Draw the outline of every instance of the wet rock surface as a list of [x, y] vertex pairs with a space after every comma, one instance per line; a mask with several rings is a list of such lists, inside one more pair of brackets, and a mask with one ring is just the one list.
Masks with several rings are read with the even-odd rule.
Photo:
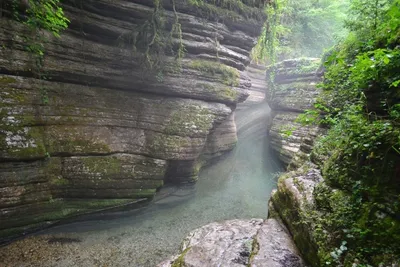
[[300, 267], [304, 265], [287, 231], [284, 226], [274, 219], [270, 219], [265, 221], [261, 219], [254, 219], [250, 220], [234, 220], [210, 224], [193, 231], [187, 236], [182, 245], [182, 253], [158, 265], [159, 267], [178, 266], [227, 266], [265, 266], [278, 267], [282, 266]]

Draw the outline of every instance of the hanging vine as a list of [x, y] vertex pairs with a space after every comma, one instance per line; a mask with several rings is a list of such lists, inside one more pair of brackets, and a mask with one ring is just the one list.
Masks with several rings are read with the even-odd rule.
[[180, 24], [178, 14], [176, 10], [176, 5], [175, 0], [172, 0], [172, 3], [174, 15], [174, 23], [171, 30], [170, 35], [170, 40], [173, 40], [174, 36], [177, 38], [178, 42], [178, 47], [176, 53], [175, 58], [177, 61], [177, 67], [179, 71], [181, 70], [182, 66], [182, 58], [184, 57], [185, 53], [185, 47], [183, 43], [182, 32], [182, 25]]
[[283, 5], [285, 4], [285, 0], [276, 0], [272, 4], [265, 6], [265, 12], [267, 16], [267, 20], [264, 24], [261, 34], [258, 40], [257, 44], [253, 49], [251, 53], [251, 57], [255, 62], [271, 66], [268, 72], [268, 87], [271, 98], [275, 92], [275, 86], [274, 82], [275, 76], [275, 72], [272, 68], [276, 61], [277, 56], [276, 49], [279, 45], [279, 25], [282, 14]]
[[[162, 81], [164, 72], [166, 67], [164, 63], [166, 52], [173, 55], [175, 59], [173, 66], [169, 63], [168, 71], [177, 72], [181, 70], [182, 66], [182, 61], [186, 52], [183, 39], [182, 26], [179, 20], [179, 14], [177, 10], [176, 0], [171, 0], [173, 15], [173, 19], [170, 25], [170, 32], [166, 31], [167, 21], [167, 17], [164, 13], [164, 9], [161, 0], [153, 0], [153, 10], [150, 18], [142, 24], [135, 27], [128, 34], [123, 34], [118, 38], [121, 45], [127, 44], [132, 47], [132, 52], [140, 58], [140, 63], [143, 67], [143, 71], [147, 73], [148, 70], [152, 70], [156, 75], [157, 81]], [[182, 0], [187, 4], [196, 8], [195, 11], [202, 14], [209, 19], [213, 18], [219, 20], [224, 18], [235, 19], [232, 14], [238, 16], [243, 15], [246, 19], [257, 13], [257, 18], [262, 18], [260, 8], [266, 4], [265, 0], [250, 1], [242, 0]], [[218, 58], [219, 42], [215, 37], [216, 51], [216, 55]], [[207, 10], [207, 16], [202, 13]]]

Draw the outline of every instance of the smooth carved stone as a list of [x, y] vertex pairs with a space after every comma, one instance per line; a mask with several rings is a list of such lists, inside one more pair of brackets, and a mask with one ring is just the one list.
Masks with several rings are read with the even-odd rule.
[[222, 155], [226, 152], [234, 148], [237, 141], [237, 130], [234, 118], [234, 113], [232, 113], [225, 121], [217, 126], [214, 130], [210, 132], [210, 134], [207, 138], [206, 144], [204, 148], [202, 153], [202, 157], [207, 161], [209, 161], [217, 157]]
[[252, 63], [246, 68], [246, 73], [249, 77], [251, 82], [251, 87], [249, 90], [249, 96], [246, 100], [246, 101], [241, 104], [239, 108], [242, 108], [250, 106], [265, 101], [268, 85], [267, 80], [265, 76], [265, 72], [266, 68], [264, 66], [255, 64], [256, 63]]
[[265, 220], [265, 222], [261, 219], [253, 219], [251, 220], [233, 220], [220, 223], [212, 223], [195, 230], [188, 235], [184, 241], [182, 247], [182, 253], [158, 265], [160, 267], [180, 266], [201, 267], [215, 266], [228, 267], [240, 266], [277, 267], [300, 267], [305, 266], [284, 226], [274, 219]]

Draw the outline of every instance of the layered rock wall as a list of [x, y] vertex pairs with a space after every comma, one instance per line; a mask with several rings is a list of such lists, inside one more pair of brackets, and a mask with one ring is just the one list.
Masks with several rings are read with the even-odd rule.
[[[324, 129], [320, 128], [315, 124], [304, 126], [299, 123], [296, 119], [298, 115], [309, 109], [312, 109], [317, 98], [321, 97], [320, 92], [315, 86], [319, 81], [322, 73], [318, 70], [317, 59], [298, 59], [281, 62], [275, 69], [277, 86], [278, 90], [270, 101], [272, 106], [276, 113], [271, 130], [271, 136], [274, 148], [283, 161], [288, 164], [288, 170], [279, 177], [277, 190], [273, 192], [270, 201], [270, 217], [282, 220], [290, 233], [301, 254], [310, 266], [320, 266], [326, 262], [323, 255], [319, 238], [321, 231], [327, 232], [314, 218], [323, 218], [328, 215], [317, 208], [317, 191], [322, 189], [341, 194], [326, 184], [319, 168], [314, 162], [320, 161], [312, 151], [315, 139], [319, 136], [324, 134]], [[289, 129], [292, 133], [288, 137], [282, 129]]]
[[315, 228], [304, 223], [306, 211], [315, 204], [314, 195], [314, 189], [323, 179], [319, 170], [310, 160], [310, 155], [316, 137], [323, 131], [316, 124], [304, 125], [298, 121], [299, 115], [313, 108], [320, 91], [316, 88], [316, 84], [321, 80], [322, 73], [319, 68], [320, 59], [302, 58], [301, 59], [287, 60], [279, 63], [269, 69], [275, 73], [275, 89], [269, 100], [270, 106], [274, 113], [274, 117], [270, 131], [271, 147], [288, 167], [288, 171], [280, 176], [278, 182], [278, 188], [273, 193], [270, 200], [269, 216], [283, 221], [290, 233], [295, 243], [305, 260], [312, 266], [319, 266], [318, 246], [314, 239]]
[[268, 68], [267, 75], [272, 71], [274, 74], [274, 88], [270, 90], [270, 95], [268, 101], [273, 113], [273, 120], [270, 132], [270, 137], [271, 147], [277, 154], [282, 162], [287, 165], [292, 161], [293, 157], [297, 155], [300, 150], [305, 153], [310, 153], [313, 140], [315, 138], [318, 128], [314, 126], [305, 126], [297, 121], [298, 116], [307, 110], [312, 109], [319, 92], [315, 85], [320, 81], [321, 73], [319, 70], [320, 63], [320, 59], [310, 58], [299, 58], [301, 59], [286, 60]]
[[164, 182], [190, 182], [195, 180], [200, 166], [198, 159], [203, 153], [212, 158], [233, 148], [237, 139], [233, 115], [236, 104], [246, 99], [251, 82], [245, 70], [250, 61], [249, 54], [261, 29], [263, 16], [259, 8], [247, 7], [239, 12], [216, 7], [207, 15], [200, 9], [181, 1], [176, 1], [176, 15], [169, 1], [164, 1], [165, 31], [169, 28], [178, 14], [182, 30], [182, 40], [173, 39], [173, 43], [183, 42], [187, 53], [177, 69], [173, 54], [164, 56], [162, 70], [150, 71], [143, 66], [143, 51], [134, 51], [129, 43], [121, 43], [121, 36], [133, 35], [153, 14], [152, 1], [117, 1], [102, 0], [98, 1], [65, 1], [64, 11], [71, 22], [69, 29], [58, 40], [47, 33], [41, 33], [45, 38], [45, 56], [39, 67], [28, 47], [35, 37], [24, 25], [3, 17], [0, 21], [0, 38], [2, 45], [0, 49], [0, 177], [0, 236], [7, 236], [70, 216], [110, 207], [120, 206], [151, 198]]

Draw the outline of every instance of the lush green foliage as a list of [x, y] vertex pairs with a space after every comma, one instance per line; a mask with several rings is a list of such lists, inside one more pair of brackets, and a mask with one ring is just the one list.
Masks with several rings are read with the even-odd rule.
[[[251, 56], [254, 61], [268, 65], [273, 65], [278, 60], [299, 57], [320, 57], [323, 51], [334, 44], [335, 40], [345, 35], [347, 31], [343, 29], [344, 18], [343, 11], [348, 5], [348, 0], [322, 0], [318, 1], [308, 0], [275, 0], [272, 4], [265, 7], [265, 11], [267, 18], [260, 36], [255, 47], [253, 48]], [[274, 75], [274, 71], [269, 71], [268, 86], [270, 92], [275, 92]]]
[[[277, 55], [276, 50], [279, 44], [278, 35], [280, 24], [280, 19], [282, 15], [282, 7], [281, 0], [276, 0], [272, 4], [265, 7], [265, 12], [267, 19], [264, 24], [256, 45], [251, 52], [251, 56], [254, 61], [261, 63], [273, 65], [276, 61], [276, 57]], [[271, 76], [269, 81], [272, 81], [274, 76]], [[270, 86], [274, 86], [272, 82], [270, 82]], [[273, 71], [269, 73], [273, 75]]]
[[68, 27], [69, 20], [64, 16], [63, 10], [60, 5], [60, 0], [29, 0], [29, 7], [26, 12], [27, 12], [27, 20], [24, 22], [28, 25], [37, 29], [43, 29], [49, 31], [55, 35], [53, 36], [60, 37], [60, 32]]
[[344, 36], [346, 32], [343, 27], [345, 12], [348, 6], [348, 0], [321, 0], [317, 1], [303, 0], [282, 0], [282, 14], [280, 19], [279, 36], [280, 43], [278, 53], [281, 59], [303, 56], [312, 57], [319, 57], [325, 49], [330, 47], [334, 44], [336, 40]]
[[323, 169], [323, 174], [327, 184], [337, 190], [332, 190], [322, 184], [314, 191], [319, 212], [312, 217], [318, 227], [317, 234], [322, 264], [334, 266], [386, 266], [400, 262], [400, 82], [400, 0], [353, 0], [350, 14], [346, 24], [350, 32], [347, 38], [333, 49], [327, 57], [325, 78], [322, 87], [325, 91], [317, 102], [316, 107], [320, 114], [310, 111], [298, 119], [306, 124], [322, 118], [324, 124], [330, 126], [328, 133], [318, 141], [313, 154]]
[[[56, 38], [60, 37], [60, 32], [68, 27], [69, 20], [65, 16], [59, 0], [27, 0], [23, 1], [17, 0], [11, 0], [9, 8], [12, 12], [12, 18], [30, 27], [31, 33], [23, 37], [26, 39], [26, 50], [31, 53], [35, 64], [31, 70], [38, 79], [46, 79], [46, 75], [42, 72], [45, 50], [44, 46], [47, 41], [45, 31], [52, 33]], [[40, 93], [42, 97], [42, 103], [47, 105], [48, 101], [47, 91], [43, 88], [40, 88]]]
[[276, 61], [273, 59], [277, 58], [281, 60], [290, 58], [303, 57], [320, 57], [324, 50], [330, 47], [339, 39], [344, 38], [347, 31], [343, 28], [345, 17], [345, 10], [348, 8], [349, 0], [321, 0], [317, 1], [307, 0], [276, 0], [266, 11], [268, 18], [265, 30], [261, 36], [253, 52], [253, 58], [272, 64]]

